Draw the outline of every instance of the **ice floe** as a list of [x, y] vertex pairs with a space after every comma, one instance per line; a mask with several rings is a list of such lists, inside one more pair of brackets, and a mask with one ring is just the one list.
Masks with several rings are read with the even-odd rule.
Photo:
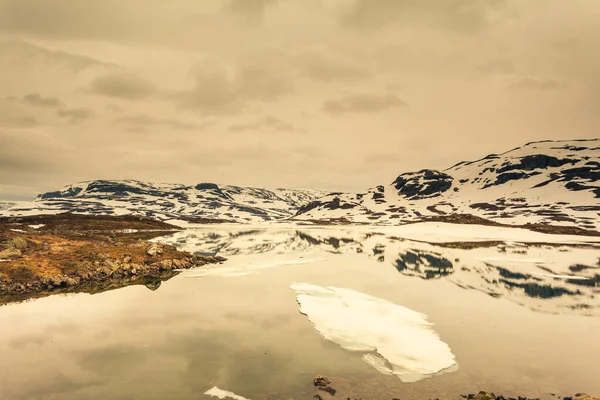
[[338, 344], [346, 350], [364, 352], [363, 360], [382, 373], [395, 375], [405, 382], [414, 382], [436, 373], [444, 371], [456, 366], [456, 360], [448, 345], [443, 342], [427, 320], [427, 316], [391, 302], [349, 289], [319, 286], [306, 283], [294, 283], [289, 287], [296, 292], [301, 313], [306, 315], [323, 337]]
[[212, 388], [203, 393], [207, 395], [221, 399], [232, 398], [230, 399], [239, 400], [250, 400], [246, 398], [235, 394], [235, 393], [223, 390], [215, 386], [215, 387]]
[[309, 258], [305, 259], [294, 259], [280, 260], [255, 264], [250, 263], [237, 266], [222, 266], [206, 267], [193, 274], [187, 275], [187, 277], [193, 277], [191, 278], [210, 276], [235, 277], [248, 275], [256, 273], [264, 269], [282, 266], [304, 264], [329, 260], [326, 258]]

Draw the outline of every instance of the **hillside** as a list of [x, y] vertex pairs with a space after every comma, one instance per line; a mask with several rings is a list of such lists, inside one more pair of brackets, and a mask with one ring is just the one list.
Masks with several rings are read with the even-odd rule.
[[100, 180], [78, 183], [56, 191], [41, 194], [32, 202], [20, 203], [0, 209], [0, 216], [16, 216], [60, 213], [65, 212], [101, 215], [138, 215], [163, 220], [178, 219], [203, 223], [223, 222], [252, 223], [268, 221], [281, 221], [307, 223], [347, 223], [397, 225], [426, 220], [434, 220], [450, 222], [515, 225], [542, 224], [600, 231], [600, 138], [590, 140], [533, 142], [501, 154], [492, 154], [475, 161], [463, 161], [443, 171], [427, 169], [415, 172], [402, 173], [390, 184], [380, 185], [361, 193], [330, 193], [314, 190], [264, 189], [203, 183], [192, 186], [188, 185], [147, 183], [133, 180]]
[[346, 221], [356, 223], [399, 224], [453, 215], [472, 215], [505, 224], [519, 225], [529, 223], [541, 223], [599, 230], [600, 223], [600, 139], [575, 141], [555, 141], [533, 142], [501, 154], [492, 154], [475, 161], [461, 162], [443, 171], [425, 170], [400, 174], [391, 184], [381, 185], [359, 194], [332, 194], [302, 207], [293, 219], [308, 221]]
[[140, 215], [162, 220], [173, 219], [187, 219], [200, 222], [253, 222], [273, 220], [292, 216], [298, 208], [326, 194], [321, 191], [276, 189], [272, 190], [233, 186], [221, 186], [211, 183], [201, 183], [193, 186], [174, 184], [159, 184], [128, 180], [119, 181], [111, 180], [96, 180], [67, 186], [60, 190], [41, 194], [32, 202], [21, 203], [0, 212], [0, 215], [15, 216], [45, 214], [54, 214], [62, 212], [81, 213], [99, 215]]

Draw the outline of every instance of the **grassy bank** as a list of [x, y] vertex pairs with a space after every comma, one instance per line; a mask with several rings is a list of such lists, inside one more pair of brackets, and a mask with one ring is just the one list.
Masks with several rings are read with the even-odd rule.
[[152, 219], [128, 216], [87, 216], [68, 214], [53, 216], [20, 217], [0, 219], [0, 304], [33, 296], [45, 295], [56, 292], [101, 291], [133, 284], [145, 284], [152, 288], [159, 282], [175, 275], [174, 270], [184, 269], [222, 261], [222, 258], [198, 256], [176, 250], [173, 246], [154, 244], [147, 240], [176, 231], [177, 227]]

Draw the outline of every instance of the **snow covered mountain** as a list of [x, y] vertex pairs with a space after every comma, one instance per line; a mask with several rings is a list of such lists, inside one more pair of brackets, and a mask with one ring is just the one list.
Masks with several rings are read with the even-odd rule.
[[233, 186], [221, 186], [211, 183], [202, 183], [192, 186], [173, 184], [158, 184], [129, 180], [116, 181], [106, 180], [96, 180], [67, 186], [58, 191], [43, 193], [32, 202], [21, 203], [0, 212], [0, 215], [14, 216], [19, 215], [50, 214], [65, 212], [81, 213], [101, 215], [120, 215], [127, 214], [140, 215], [157, 218], [162, 220], [187, 218], [202, 221], [214, 220], [238, 222], [255, 222], [285, 218], [294, 214], [298, 208], [326, 194], [322, 191], [277, 189], [272, 190]]
[[216, 220], [246, 223], [267, 221], [310, 222], [328, 223], [332, 222], [398, 225], [423, 220], [460, 215], [472, 215], [491, 221], [514, 225], [529, 223], [539, 223], [600, 230], [600, 139], [533, 142], [501, 154], [493, 154], [476, 161], [461, 162], [443, 171], [425, 170], [400, 174], [392, 184], [377, 186], [363, 193], [331, 193], [313, 190], [263, 189], [202, 183], [193, 186], [174, 184], [156, 184], [130, 180], [116, 181], [100, 180], [75, 184], [54, 192], [43, 193], [32, 202], [19, 203], [0, 210], [0, 215], [9, 216], [67, 212], [111, 215], [128, 214], [151, 216], [162, 220], [173, 219], [194, 219], [201, 223]]
[[574, 226], [586, 229], [600, 229], [600, 139], [533, 142], [501, 154], [491, 154], [479, 160], [459, 163], [443, 171], [425, 170], [400, 174], [392, 184], [378, 186], [360, 194], [332, 194], [300, 208], [293, 220], [326, 220], [376, 224], [399, 224], [455, 214], [469, 214], [505, 224], [546, 223], [554, 225]]

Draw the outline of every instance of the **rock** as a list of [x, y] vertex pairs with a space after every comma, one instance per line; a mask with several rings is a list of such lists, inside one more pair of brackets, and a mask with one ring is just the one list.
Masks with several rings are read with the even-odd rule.
[[334, 396], [336, 392], [337, 391], [329, 386], [319, 386], [319, 388], [317, 389], [324, 391], [328, 393], [332, 396]]
[[324, 400], [324, 399], [321, 395], [317, 394], [316, 393], [313, 397], [313, 399], [320, 400]]
[[591, 396], [585, 393], [578, 393], [574, 395], [574, 400], [600, 400], [600, 397]]
[[78, 283], [76, 279], [68, 277], [67, 276], [64, 280], [67, 286], [76, 286]]
[[20, 237], [13, 237], [9, 242], [9, 247], [10, 247], [21, 250], [28, 248], [28, 244], [26, 240]]
[[167, 259], [160, 261], [160, 268], [166, 270], [172, 269], [173, 267], [173, 261], [168, 259]]
[[321, 376], [320, 375], [313, 379], [314, 386], [319, 387], [323, 387], [328, 386], [331, 382], [327, 377]]
[[152, 257], [159, 255], [163, 253], [163, 251], [162, 247], [158, 244], [155, 243], [151, 245], [150, 246], [147, 251], [147, 254]]
[[19, 250], [14, 248], [10, 248], [0, 252], [0, 259], [6, 259], [17, 258], [21, 256], [22, 254], [23, 253]]
[[54, 286], [61, 286], [63, 282], [64, 281], [62, 276], [55, 276], [50, 278], [50, 283]]

